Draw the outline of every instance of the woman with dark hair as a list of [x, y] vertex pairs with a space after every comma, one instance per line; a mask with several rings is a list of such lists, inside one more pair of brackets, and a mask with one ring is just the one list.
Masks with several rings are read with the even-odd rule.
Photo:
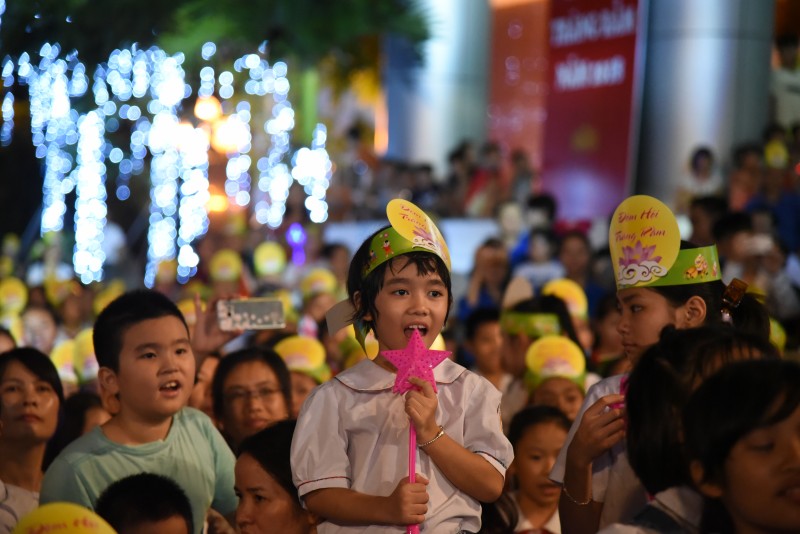
[[63, 389], [55, 367], [46, 355], [33, 348], [17, 348], [0, 355], [0, 530], [10, 532], [21, 518], [38, 506], [41, 483], [43, 476], [43, 460], [47, 443], [56, 431], [60, 407], [63, 402]]
[[316, 517], [302, 507], [292, 480], [290, 465], [290, 449], [296, 421], [286, 420], [274, 424], [245, 439], [240, 445], [235, 471], [236, 480], [235, 489], [239, 502], [236, 513], [236, 525], [242, 534], [312, 534], [316, 533]]
[[292, 409], [291, 396], [291, 381], [289, 372], [282, 358], [271, 349], [259, 348], [247, 348], [232, 353], [221, 360], [218, 366], [212, 382], [212, 403], [217, 426], [235, 452], [243, 439], [278, 421], [289, 418]]
[[727, 367], [701, 385], [690, 399], [683, 413], [684, 431], [691, 476], [697, 488], [706, 497], [700, 532], [753, 533], [800, 532], [800, 366], [796, 362], [775, 360], [741, 362]]

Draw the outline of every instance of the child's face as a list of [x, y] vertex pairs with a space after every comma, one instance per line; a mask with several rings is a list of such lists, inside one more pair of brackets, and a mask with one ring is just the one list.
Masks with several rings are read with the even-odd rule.
[[474, 333], [472, 338], [468, 343], [468, 347], [475, 357], [478, 370], [483, 373], [496, 373], [502, 371], [502, 347], [503, 339], [499, 322], [495, 321], [493, 322], [486, 322], [479, 325]]
[[[430, 347], [443, 328], [448, 309], [448, 290], [438, 274], [434, 272], [424, 276], [418, 274], [415, 264], [409, 264], [407, 259], [401, 256], [392, 262], [385, 270], [383, 285], [375, 299], [375, 307], [378, 312], [378, 317], [374, 319], [376, 337], [379, 343], [380, 350], [399, 350], [406, 346], [414, 330], [418, 330], [424, 341], [426, 347]], [[367, 315], [366, 320], [373, 320], [372, 315]]]
[[226, 377], [223, 386], [224, 408], [224, 418], [218, 423], [235, 444], [273, 423], [289, 417], [289, 411], [284, 398], [279, 380], [271, 367], [262, 361], [248, 361], [238, 365]]
[[195, 360], [190, 344], [187, 330], [182, 321], [173, 315], [140, 321], [129, 327], [122, 336], [122, 347], [120, 351], [118, 372], [114, 374], [113, 393], [119, 393], [121, 413], [128, 412], [140, 419], [156, 422], [171, 417], [186, 405], [193, 388], [195, 372]]
[[549, 480], [549, 474], [561, 449], [565, 442], [567, 433], [564, 429], [552, 422], [546, 422], [529, 427], [523, 434], [522, 438], [515, 444], [515, 458], [513, 464], [519, 483], [520, 493], [524, 495], [538, 506], [543, 508], [557, 506], [561, 492], [561, 488]]
[[681, 328], [681, 319], [680, 308], [673, 307], [665, 297], [651, 289], [643, 288], [628, 288], [617, 291], [617, 298], [621, 316], [617, 325], [617, 329], [622, 339], [623, 351], [634, 365], [646, 349], [658, 342], [662, 329], [666, 326], [674, 324], [677, 328]]
[[235, 492], [239, 499], [235, 517], [240, 534], [303, 534], [309, 532], [312, 524], [309, 514], [303, 511], [281, 485], [250, 455], [245, 453], [238, 458], [235, 467]]
[[733, 447], [725, 463], [724, 474], [725, 480], [718, 488], [723, 502], [731, 515], [738, 532], [800, 532], [800, 407], [791, 416], [771, 426], [755, 430], [741, 438]]
[[14, 361], [9, 363], [0, 381], [0, 419], [3, 438], [35, 443], [43, 443], [50, 439], [55, 432], [58, 419], [59, 400], [56, 392], [48, 382], [41, 379], [19, 362]]
[[316, 381], [308, 375], [300, 372], [293, 371], [291, 372], [292, 394], [292, 416], [296, 419], [305, 400], [311, 392], [317, 385]]
[[197, 378], [192, 390], [192, 393], [189, 400], [189, 406], [198, 409], [211, 416], [213, 412], [212, 408], [211, 385], [215, 371], [219, 363], [219, 359], [215, 357], [206, 357], [203, 361], [197, 373]]
[[539, 405], [552, 406], [562, 411], [571, 421], [575, 420], [579, 412], [584, 399], [584, 395], [578, 385], [568, 379], [561, 377], [552, 377], [541, 383], [536, 389], [533, 394], [533, 405]]
[[24, 345], [33, 347], [48, 355], [51, 352], [57, 335], [57, 326], [52, 317], [46, 310], [35, 308], [27, 310], [23, 315], [22, 319], [24, 331]]
[[600, 349], [608, 353], [622, 353], [622, 348], [621, 337], [617, 328], [621, 315], [618, 311], [614, 311], [608, 313], [596, 323], [596, 337], [599, 342]]

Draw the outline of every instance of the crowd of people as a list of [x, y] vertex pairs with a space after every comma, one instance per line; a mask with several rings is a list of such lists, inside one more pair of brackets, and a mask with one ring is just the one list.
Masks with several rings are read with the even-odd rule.
[[[781, 216], [765, 205], [732, 213], [718, 196], [693, 197], [687, 207], [694, 229], [690, 241], [681, 241], [673, 212], [655, 198], [636, 196], [625, 201], [610, 220], [610, 235], [635, 236], [634, 241], [612, 240], [604, 252], [595, 250], [583, 227], [557, 224], [557, 205], [547, 194], [531, 194], [525, 208], [535, 223], [515, 242], [493, 237], [479, 247], [462, 295], [454, 295], [448, 245], [424, 209], [405, 200], [393, 200], [385, 210], [390, 223], [374, 233], [353, 253], [341, 244], [323, 242], [305, 266], [290, 261], [290, 248], [272, 240], [249, 249], [246, 236], [210, 233], [204, 283], [177, 284], [175, 264], [162, 264], [153, 289], [126, 289], [120, 282], [90, 287], [56, 277], [58, 262], [41, 266], [45, 278], [35, 287], [13, 276], [13, 264], [0, 282], [3, 329], [0, 334], [0, 526], [7, 532], [42, 505], [68, 501], [94, 511], [118, 532], [222, 533], [401, 532], [418, 523], [428, 532], [788, 532], [800, 530], [800, 367], [792, 360], [800, 305], [797, 256], [781, 237]], [[268, 329], [227, 331], [221, 327], [217, 303], [244, 295], [280, 300], [284, 315]], [[397, 354], [416, 359], [439, 350], [451, 355], [428, 372], [402, 373]], [[643, 245], [637, 213], [659, 211], [660, 237]], [[409, 428], [414, 427], [416, 476], [409, 477]]]

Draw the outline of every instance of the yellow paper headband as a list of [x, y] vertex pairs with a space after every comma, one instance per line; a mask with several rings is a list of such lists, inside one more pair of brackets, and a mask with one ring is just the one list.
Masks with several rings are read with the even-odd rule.
[[671, 286], [708, 282], [722, 279], [716, 247], [711, 246], [680, 250], [681, 240], [677, 221], [669, 208], [659, 200], [645, 195], [636, 195], [626, 199], [615, 210], [609, 230], [609, 245], [614, 268], [617, 288]]

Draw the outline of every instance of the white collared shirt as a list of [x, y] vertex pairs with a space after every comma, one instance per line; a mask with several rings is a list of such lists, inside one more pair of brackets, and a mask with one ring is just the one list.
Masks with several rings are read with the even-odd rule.
[[[302, 407], [292, 445], [291, 460], [294, 482], [301, 497], [315, 490], [325, 488], [347, 488], [369, 495], [389, 496], [408, 473], [408, 438], [409, 420], [404, 410], [404, 396], [392, 393], [395, 375], [369, 360], [364, 360], [313, 391]], [[436, 419], [451, 439], [484, 458], [503, 475], [513, 459], [513, 448], [503, 434], [499, 411], [501, 395], [490, 382], [446, 359], [433, 370], [439, 395]], [[421, 526], [422, 531], [445, 534], [462, 530], [477, 532], [480, 527], [481, 506], [479, 502], [454, 487], [428, 456], [417, 450], [417, 471], [430, 480], [427, 489], [430, 499], [425, 522]], [[320, 534], [335, 533], [406, 532], [404, 526], [344, 526], [324, 521], [318, 528]]]

